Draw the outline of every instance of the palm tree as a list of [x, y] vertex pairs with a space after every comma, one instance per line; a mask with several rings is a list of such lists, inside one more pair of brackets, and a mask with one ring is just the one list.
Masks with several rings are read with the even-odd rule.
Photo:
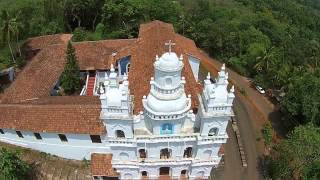
[[[16, 37], [18, 42], [18, 27], [20, 26], [17, 20], [17, 17], [10, 17], [9, 12], [5, 10], [3, 10], [1, 16], [2, 21], [3, 21], [2, 25], [2, 29], [1, 29], [3, 36], [2, 38], [3, 42], [7, 42], [9, 47], [13, 62], [16, 63], [16, 61], [12, 48], [11, 44], [11, 40], [15, 34]], [[19, 47], [19, 51], [20, 53], [20, 49]]]
[[260, 72], [264, 67], [267, 72], [269, 70], [269, 66], [272, 61], [274, 56], [274, 52], [273, 51], [274, 47], [269, 48], [271, 49], [265, 50], [264, 49], [263, 56], [260, 56], [255, 59], [259, 61], [254, 65], [254, 67], [255, 69]]

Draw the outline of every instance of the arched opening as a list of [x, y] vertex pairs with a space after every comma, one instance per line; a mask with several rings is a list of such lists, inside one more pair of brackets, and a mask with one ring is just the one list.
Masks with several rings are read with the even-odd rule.
[[219, 129], [216, 127], [212, 128], [209, 130], [208, 136], [214, 136], [218, 135], [218, 133]]
[[196, 176], [198, 177], [196, 178], [201, 178], [202, 179], [205, 173], [204, 171], [199, 171], [200, 172], [197, 172]]
[[166, 123], [161, 126], [161, 130], [160, 134], [173, 134], [173, 128], [172, 124], [168, 123]]
[[205, 150], [203, 154], [204, 158], [205, 159], [210, 159], [211, 157], [211, 155], [212, 151], [210, 150], [206, 150], [206, 152]]
[[143, 176], [148, 176], [148, 175], [147, 171], [142, 171], [141, 174]]
[[184, 154], [183, 157], [186, 158], [192, 158], [192, 147], [189, 147], [184, 150]]
[[119, 138], [125, 138], [125, 133], [121, 130], [116, 130], [116, 137]]
[[119, 157], [121, 161], [124, 161], [129, 160], [129, 155], [127, 153], [123, 152], [119, 154]]
[[124, 179], [133, 179], [133, 176], [131, 174], [127, 173], [124, 175]]
[[145, 159], [147, 157], [147, 153], [145, 149], [139, 149], [139, 156], [141, 159]]
[[126, 66], [126, 73], [127, 75], [130, 69], [130, 64], [129, 62]]
[[171, 158], [171, 154], [172, 150], [167, 148], [163, 148], [165, 149], [161, 149], [160, 152], [160, 159], [167, 159]]
[[188, 175], [187, 174], [187, 170], [182, 170], [181, 172], [180, 179], [182, 180], [187, 179]]
[[160, 177], [162, 175], [170, 175], [170, 167], [160, 167], [159, 172]]

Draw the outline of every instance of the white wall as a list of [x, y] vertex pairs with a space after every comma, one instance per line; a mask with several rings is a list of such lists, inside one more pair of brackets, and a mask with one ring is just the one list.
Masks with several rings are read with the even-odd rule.
[[112, 119], [108, 119], [103, 121], [107, 122], [105, 124], [105, 125], [107, 129], [107, 136], [110, 138], [116, 138], [116, 132], [117, 130], [121, 130], [125, 133], [125, 137], [128, 138], [133, 138], [133, 122], [132, 120], [128, 120]]
[[32, 132], [26, 131], [21, 131], [24, 137], [25, 138], [19, 138], [14, 130], [4, 129], [5, 134], [0, 134], [0, 141], [20, 146], [37, 150], [47, 153], [70, 159], [82, 160], [83, 158], [90, 159], [92, 152], [110, 152], [110, 148], [101, 144], [103, 143], [92, 143], [91, 138], [90, 140], [90, 135], [84, 134], [65, 134], [69, 142], [62, 142], [58, 136], [58, 134], [52, 133], [40, 133], [42, 140], [37, 140]]
[[189, 55], [188, 57], [190, 66], [191, 66], [192, 71], [194, 76], [196, 80], [197, 81], [198, 81], [199, 69], [200, 63], [199, 59], [194, 57], [194, 56]]

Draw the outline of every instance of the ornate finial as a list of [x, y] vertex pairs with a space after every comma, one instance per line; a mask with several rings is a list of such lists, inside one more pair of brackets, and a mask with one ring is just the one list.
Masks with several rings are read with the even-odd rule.
[[225, 70], [225, 64], [224, 62], [221, 68], [221, 70]]
[[160, 60], [159, 59], [159, 56], [157, 54], [156, 56], [156, 61]]
[[111, 64], [110, 71], [113, 72], [115, 71], [113, 64]]
[[235, 88], [234, 85], [233, 85], [230, 90], [231, 93], [234, 93], [235, 92]]
[[183, 59], [183, 54], [181, 54], [179, 60], [182, 61]]
[[208, 80], [212, 79], [211, 78], [210, 72], [208, 72], [207, 77]]
[[164, 44], [167, 46], [168, 46], [169, 50], [169, 55], [171, 53], [172, 47], [173, 46], [176, 44], [171, 42], [173, 41], [169, 40], [169, 42]]

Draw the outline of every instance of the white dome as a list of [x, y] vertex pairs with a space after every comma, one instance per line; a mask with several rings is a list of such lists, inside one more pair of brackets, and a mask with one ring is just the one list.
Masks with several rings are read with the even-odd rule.
[[181, 61], [179, 61], [179, 59], [176, 54], [177, 53], [171, 52], [172, 53], [166, 52], [160, 57], [158, 61], [155, 62], [155, 65], [162, 70], [175, 70], [179, 69], [183, 65]]
[[166, 101], [167, 100], [162, 100], [158, 99], [152, 95], [148, 95], [147, 100], [147, 104], [149, 108], [156, 112], [176, 112], [184, 110], [188, 105], [188, 102], [186, 97], [184, 93], [180, 98], [174, 100], [170, 100]]

